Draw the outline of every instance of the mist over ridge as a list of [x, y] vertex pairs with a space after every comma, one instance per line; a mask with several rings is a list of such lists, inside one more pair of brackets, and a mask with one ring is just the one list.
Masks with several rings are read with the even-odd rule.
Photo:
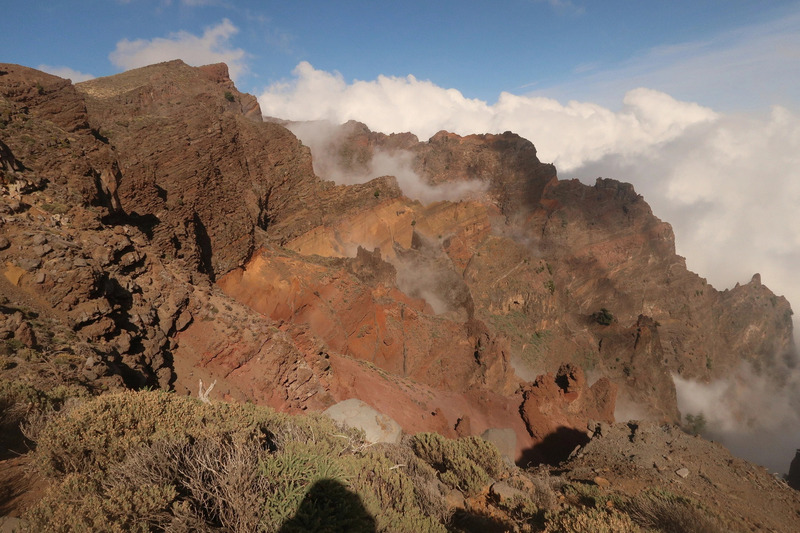
[[692, 102], [682, 102], [662, 92], [643, 88], [628, 91], [618, 112], [590, 102], [561, 102], [538, 96], [527, 97], [503, 93], [495, 104], [463, 97], [460, 92], [413, 78], [380, 77], [373, 81], [346, 82], [341, 75], [318, 70], [304, 61], [294, 70], [294, 78], [270, 87], [258, 97], [264, 114], [299, 121], [324, 120], [337, 124], [355, 119], [376, 131], [387, 133], [412, 132], [423, 141], [441, 129], [462, 135], [514, 131], [535, 144], [540, 160], [554, 162], [561, 179], [576, 178], [590, 184], [599, 176], [631, 182], [652, 207], [655, 214], [675, 228], [677, 252], [686, 257], [688, 266], [722, 290], [746, 281], [759, 272], [767, 285], [793, 303], [800, 302], [800, 280], [794, 273], [800, 261], [800, 210], [800, 177], [793, 174], [800, 168], [800, 116], [786, 108], [775, 106], [768, 113], [724, 114]]

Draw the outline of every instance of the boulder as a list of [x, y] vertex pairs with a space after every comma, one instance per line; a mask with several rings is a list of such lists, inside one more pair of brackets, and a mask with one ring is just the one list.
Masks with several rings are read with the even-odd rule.
[[490, 488], [490, 494], [501, 503], [507, 503], [512, 501], [515, 499], [520, 499], [528, 497], [526, 493], [513, 487], [504, 481], [499, 481], [492, 484]]
[[15, 331], [14, 336], [17, 340], [27, 347], [32, 348], [36, 348], [38, 345], [36, 337], [33, 329], [27, 321], [23, 321], [20, 325]]
[[495, 445], [500, 453], [502, 455], [513, 460], [516, 454], [517, 438], [515, 431], [511, 428], [488, 428], [481, 436], [483, 439]]
[[338, 403], [325, 410], [323, 413], [335, 421], [354, 428], [363, 430], [367, 441], [371, 443], [399, 443], [402, 433], [402, 429], [398, 423], [390, 417], [379, 412], [361, 400], [353, 398]]
[[800, 491], [800, 449], [798, 449], [795, 456], [791, 462], [787, 479], [788, 484], [793, 488]]

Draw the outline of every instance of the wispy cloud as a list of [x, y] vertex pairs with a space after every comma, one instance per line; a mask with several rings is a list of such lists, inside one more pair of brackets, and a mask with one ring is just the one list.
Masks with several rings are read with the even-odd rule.
[[419, 200], [425, 203], [444, 200], [458, 200], [472, 196], [485, 191], [486, 183], [479, 181], [471, 181], [435, 186], [428, 184], [425, 179], [413, 170], [413, 153], [401, 150], [375, 150], [370, 160], [361, 167], [355, 169], [349, 164], [347, 169], [342, 167], [341, 152], [343, 144], [346, 140], [347, 131], [326, 121], [292, 123], [287, 126], [312, 152], [314, 170], [317, 175], [340, 184], [364, 183], [375, 178], [389, 175], [395, 177], [400, 188], [407, 197]]
[[558, 13], [574, 15], [583, 15], [585, 12], [585, 7], [574, 4], [571, 0], [533, 0], [538, 3], [547, 3]]
[[650, 49], [612, 68], [596, 69], [586, 73], [575, 70], [576, 77], [568, 82], [538, 89], [536, 94], [567, 99], [589, 99], [610, 106], [632, 87], [643, 86], [666, 92], [678, 98], [700, 102], [722, 110], [753, 109], [767, 102], [785, 105], [798, 105], [800, 92], [800, 12], [793, 12], [770, 21], [744, 27], [710, 36], [704, 40], [680, 43]]
[[779, 473], [786, 473], [800, 441], [800, 417], [798, 410], [800, 395], [797, 382], [790, 380], [782, 394], [778, 394], [774, 376], [759, 375], [744, 363], [729, 376], [707, 383], [686, 380], [677, 375], [673, 375], [679, 408], [683, 416], [702, 414], [707, 424], [702, 432], [705, 437], [721, 442], [734, 453], [759, 463]]
[[69, 67], [63, 66], [52, 66], [44, 64], [39, 64], [36, 69], [67, 79], [70, 79], [73, 83], [77, 83], [88, 80], [93, 79], [95, 75], [83, 73]]
[[151, 40], [139, 39], [133, 41], [125, 39], [118, 42], [115, 50], [108, 56], [113, 65], [125, 69], [131, 69], [169, 60], [180, 59], [193, 66], [221, 62], [227, 63], [233, 81], [247, 71], [246, 52], [240, 48], [234, 48], [231, 42], [232, 37], [238, 33], [238, 29], [229, 19], [223, 19], [219, 24], [206, 28], [201, 37], [185, 31], [173, 33], [165, 38], [155, 38]]

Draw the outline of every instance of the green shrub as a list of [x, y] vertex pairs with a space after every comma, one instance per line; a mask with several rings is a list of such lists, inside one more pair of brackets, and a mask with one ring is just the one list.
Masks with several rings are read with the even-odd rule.
[[601, 490], [597, 485], [585, 483], [572, 483], [565, 486], [564, 493], [571, 503], [580, 507], [587, 507], [600, 509], [604, 509], [609, 506], [618, 508], [625, 502], [624, 498], [617, 494]]
[[[388, 456], [393, 447], [367, 446], [360, 431], [343, 429], [322, 415], [289, 416], [264, 407], [219, 403], [209, 404], [159, 391], [138, 391], [102, 396], [85, 402], [56, 417], [40, 432], [35, 462], [52, 480], [51, 490], [26, 516], [35, 531], [149, 531], [156, 530], [295, 531], [314, 523], [351, 531], [444, 532], [438, 518], [426, 515], [437, 495], [416, 490], [415, 481]], [[413, 466], [414, 475], [424, 479], [425, 466], [421, 462]]]
[[547, 513], [544, 532], [551, 533], [636, 533], [642, 531], [628, 516], [612, 509], [608, 510], [602, 509], [583, 509], [572, 507], [558, 513]]
[[43, 203], [40, 207], [45, 211], [52, 214], [66, 214], [69, 210], [69, 206], [57, 202], [55, 203]]
[[415, 453], [438, 472], [440, 480], [452, 488], [462, 491], [467, 496], [475, 495], [490, 483], [492, 478], [498, 478], [507, 468], [495, 446], [477, 437], [471, 437], [455, 440], [448, 439], [436, 433], [419, 433], [410, 439], [410, 444]]
[[43, 430], [37, 443], [37, 462], [44, 473], [51, 476], [59, 476], [74, 472], [97, 470], [104, 472], [114, 463], [124, 460], [128, 451], [162, 440], [186, 441], [227, 436], [242, 441], [253, 438], [263, 441], [270, 439], [269, 426], [288, 416], [252, 406], [234, 406], [223, 403], [211, 405], [165, 392], [128, 392], [105, 395], [76, 407]]
[[707, 423], [704, 414], [701, 412], [696, 415], [690, 414], [685, 414], [683, 428], [687, 433], [693, 435], [700, 435], [705, 431]]
[[273, 496], [266, 501], [264, 515], [268, 530], [277, 528], [292, 517], [298, 509], [310, 487], [323, 480], [334, 480], [341, 483], [346, 483], [344, 473], [335, 460], [329, 456], [316, 454], [303, 443], [295, 443], [278, 454], [273, 454], [264, 458], [259, 466], [260, 475], [269, 480], [268, 484]]
[[601, 308], [601, 310], [592, 314], [592, 319], [596, 322], [601, 325], [607, 326], [613, 323], [614, 319], [613, 314], [609, 310], [605, 308]]
[[544, 282], [544, 287], [548, 290], [550, 294], [554, 294], [555, 290], [555, 285], [553, 281], [554, 280], [546, 280], [548, 281]]
[[86, 391], [79, 386], [69, 385], [63, 385], [55, 387], [47, 392], [22, 381], [0, 379], [0, 426], [16, 426], [32, 415], [39, 413], [60, 409], [67, 399], [73, 397], [86, 397]]
[[365, 508], [376, 517], [379, 530], [405, 532], [428, 532], [445, 530], [438, 521], [446, 518], [446, 510], [443, 506], [442, 495], [425, 480], [435, 480], [435, 473], [429, 469], [426, 476], [419, 473], [424, 466], [418, 465], [406, 468], [410, 463], [396, 463], [387, 456], [386, 450], [399, 447], [386, 445], [381, 448], [367, 448], [356, 462], [348, 461], [350, 486], [363, 498]]

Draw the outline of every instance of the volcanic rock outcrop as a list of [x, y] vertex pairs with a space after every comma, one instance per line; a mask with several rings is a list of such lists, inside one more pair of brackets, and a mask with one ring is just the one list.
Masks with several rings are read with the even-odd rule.
[[[455, 205], [471, 210], [469, 231], [427, 230], [418, 223], [414, 232], [437, 240], [468, 288], [476, 317], [510, 341], [511, 359], [518, 374], [530, 380], [545, 371], [555, 371], [564, 360], [582, 365], [591, 375], [606, 376], [620, 385], [620, 402], [645, 406], [646, 415], [661, 420], [677, 420], [678, 414], [671, 374], [707, 381], [727, 375], [745, 359], [781, 381], [781, 361], [796, 352], [792, 339], [791, 309], [787, 301], [763, 287], [757, 274], [749, 283], [720, 292], [686, 268], [684, 259], [676, 254], [671, 226], [657, 219], [631, 185], [599, 177], [592, 187], [576, 180], [559, 181], [552, 166], [537, 162], [533, 145], [513, 134], [459, 136], [443, 132], [422, 143], [412, 135], [386, 135], [369, 131], [362, 123], [350, 122], [321, 135], [307, 135], [313, 153], [322, 155], [318, 171], [336, 177], [347, 171], [364, 173], [373, 158], [387, 155], [401, 159], [425, 181], [444, 187], [479, 181], [487, 184], [482, 193]], [[309, 124], [287, 124], [304, 139]], [[447, 209], [453, 203], [428, 204], [427, 209]]]
[[[554, 166], [539, 162], [533, 144], [514, 134], [459, 136], [442, 131], [425, 143], [410, 134], [382, 135], [354, 122], [329, 129], [328, 141], [308, 147], [277, 121], [263, 121], [255, 98], [237, 91], [222, 64], [196, 68], [172, 61], [78, 84], [16, 65], [0, 65], [0, 255], [3, 339], [11, 355], [23, 348], [45, 361], [68, 356], [71, 372], [96, 388], [155, 386], [193, 395], [200, 381], [216, 384], [212, 396], [233, 401], [255, 401], [288, 411], [321, 410], [354, 397], [398, 422], [406, 432], [437, 431], [447, 436], [478, 435], [493, 427], [515, 431], [517, 460], [558, 461], [585, 440], [588, 420], [612, 422], [616, 400], [639, 405], [648, 418], [676, 422], [679, 416], [670, 372], [704, 380], [719, 376], [745, 359], [769, 373], [776, 359], [793, 351], [789, 303], [762, 285], [759, 278], [721, 293], [689, 271], [675, 251], [671, 226], [657, 219], [631, 185], [600, 177], [594, 185], [558, 180]], [[349, 185], [327, 182], [325, 172], [361, 176], [378, 156], [399, 157], [441, 201], [421, 201], [392, 175]], [[22, 373], [24, 357], [17, 360], [10, 376]], [[328, 164], [317, 169], [312, 156]]]

